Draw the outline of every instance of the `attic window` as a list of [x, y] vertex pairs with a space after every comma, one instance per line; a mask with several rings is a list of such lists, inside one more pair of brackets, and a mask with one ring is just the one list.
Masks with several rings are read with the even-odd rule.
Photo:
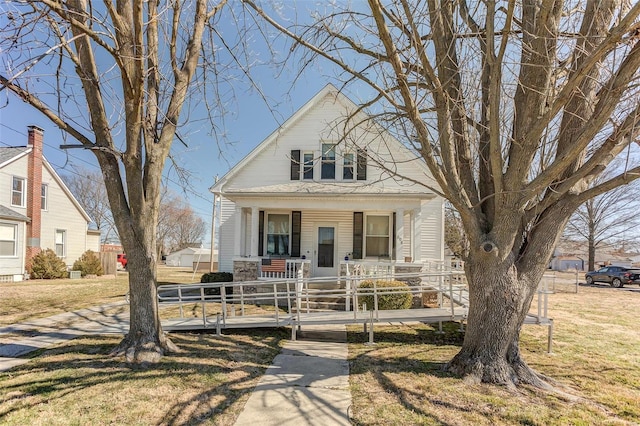
[[335, 151], [335, 144], [322, 144], [322, 150], [321, 173], [321, 179], [335, 179], [336, 154]]
[[354, 153], [344, 153], [343, 156], [343, 180], [353, 180], [354, 176]]
[[305, 152], [303, 155], [303, 180], [313, 180], [314, 174], [313, 170], [314, 162], [314, 152]]

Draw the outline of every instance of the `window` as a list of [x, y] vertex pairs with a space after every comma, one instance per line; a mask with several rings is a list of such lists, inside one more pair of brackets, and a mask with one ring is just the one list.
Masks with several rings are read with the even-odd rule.
[[43, 210], [47, 210], [48, 189], [48, 184], [42, 184], [41, 191], [41, 209]]
[[321, 179], [335, 179], [335, 165], [336, 161], [335, 154], [335, 144], [322, 144], [322, 151], [321, 174]]
[[353, 180], [354, 176], [354, 155], [351, 153], [345, 153], [343, 156], [343, 180]]
[[289, 214], [269, 214], [267, 222], [267, 255], [289, 255]]
[[357, 149], [357, 180], [367, 180], [367, 153], [366, 149]]
[[12, 257], [16, 256], [17, 227], [17, 225], [9, 224], [0, 224], [0, 257]]
[[60, 257], [64, 257], [66, 253], [65, 254], [66, 244], [66, 231], [64, 230], [56, 230], [55, 233], [55, 249], [56, 255]]
[[313, 170], [314, 155], [313, 152], [307, 152], [303, 154], [303, 179], [306, 180], [313, 180], [314, 175]]
[[300, 178], [300, 150], [291, 150], [291, 163], [290, 176], [291, 180], [299, 180]]
[[375, 216], [371, 215], [366, 217], [366, 257], [389, 257], [389, 234], [390, 229], [389, 216]]
[[17, 177], [13, 177], [12, 189], [12, 193], [11, 204], [14, 206], [25, 207], [26, 203], [25, 201], [26, 197], [26, 179]]

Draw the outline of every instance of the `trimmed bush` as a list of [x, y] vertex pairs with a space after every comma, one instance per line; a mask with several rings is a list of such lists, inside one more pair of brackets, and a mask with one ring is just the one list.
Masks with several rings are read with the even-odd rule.
[[226, 282], [233, 282], [233, 274], [226, 272], [209, 272], [211, 273], [206, 273], [202, 275], [200, 283]]
[[51, 249], [47, 249], [40, 252], [33, 258], [30, 277], [33, 279], [54, 279], [65, 278], [68, 276], [67, 267], [63, 260], [57, 256], [55, 252]]
[[100, 276], [104, 274], [101, 262], [99, 258], [96, 253], [88, 249], [79, 259], [74, 262], [72, 270], [81, 271], [81, 276], [84, 277], [87, 275], [95, 275]]
[[[379, 280], [374, 282], [377, 290], [378, 310], [410, 309], [412, 303], [412, 295], [410, 292], [410, 288], [406, 283], [399, 281], [385, 281]], [[374, 309], [374, 294], [373, 296], [374, 281], [367, 280], [360, 283], [359, 290], [358, 303], [361, 309], [364, 303], [369, 311]], [[365, 293], [371, 293], [369, 296]]]
[[[210, 272], [202, 275], [200, 283], [233, 282], [233, 274], [226, 272]], [[220, 295], [220, 288], [205, 288], [205, 295]], [[225, 286], [225, 291], [227, 298], [233, 295], [233, 286]]]

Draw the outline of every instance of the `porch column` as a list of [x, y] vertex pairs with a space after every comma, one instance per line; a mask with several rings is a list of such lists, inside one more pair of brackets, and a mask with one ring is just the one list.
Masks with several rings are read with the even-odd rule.
[[258, 246], [259, 240], [262, 236], [259, 235], [259, 211], [258, 207], [252, 206], [251, 209], [251, 238], [250, 257], [258, 257]]
[[404, 261], [404, 209], [397, 209], [395, 213], [396, 213], [396, 220], [395, 233], [396, 237], [395, 252], [395, 257], [396, 261]]
[[421, 208], [417, 208], [412, 211], [413, 230], [412, 239], [412, 256], [414, 262], [421, 262], [422, 260], [421, 240], [422, 234], [422, 212]]
[[242, 208], [236, 204], [234, 212], [234, 248], [233, 255], [237, 257], [242, 255], [242, 242], [244, 239], [244, 232], [242, 226], [243, 218], [242, 212]]

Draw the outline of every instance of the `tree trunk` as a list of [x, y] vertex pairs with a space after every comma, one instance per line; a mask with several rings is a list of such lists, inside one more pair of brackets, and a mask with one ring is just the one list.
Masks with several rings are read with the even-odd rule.
[[550, 386], [521, 359], [519, 348], [519, 337], [522, 324], [528, 312], [539, 281], [542, 277], [545, 268], [534, 271], [525, 271], [534, 274], [533, 278], [523, 278], [529, 274], [519, 273], [511, 260], [499, 262], [489, 256], [480, 256], [480, 258], [470, 258], [466, 264], [470, 300], [467, 329], [461, 351], [448, 363], [448, 371], [461, 376], [473, 383], [483, 382], [501, 384], [511, 387], [520, 384], [531, 384], [544, 389]]
[[128, 263], [130, 294], [130, 326], [129, 331], [122, 341], [111, 353], [115, 356], [124, 356], [128, 362], [142, 363], [157, 362], [164, 353], [180, 351], [163, 333], [159, 317], [156, 281], [156, 261], [155, 256], [145, 256], [144, 250], [132, 250], [127, 253]]
[[588, 238], [588, 270], [590, 271], [594, 271], [595, 269], [595, 255], [596, 253], [595, 240], [593, 236], [593, 233], [590, 232], [590, 234]]

